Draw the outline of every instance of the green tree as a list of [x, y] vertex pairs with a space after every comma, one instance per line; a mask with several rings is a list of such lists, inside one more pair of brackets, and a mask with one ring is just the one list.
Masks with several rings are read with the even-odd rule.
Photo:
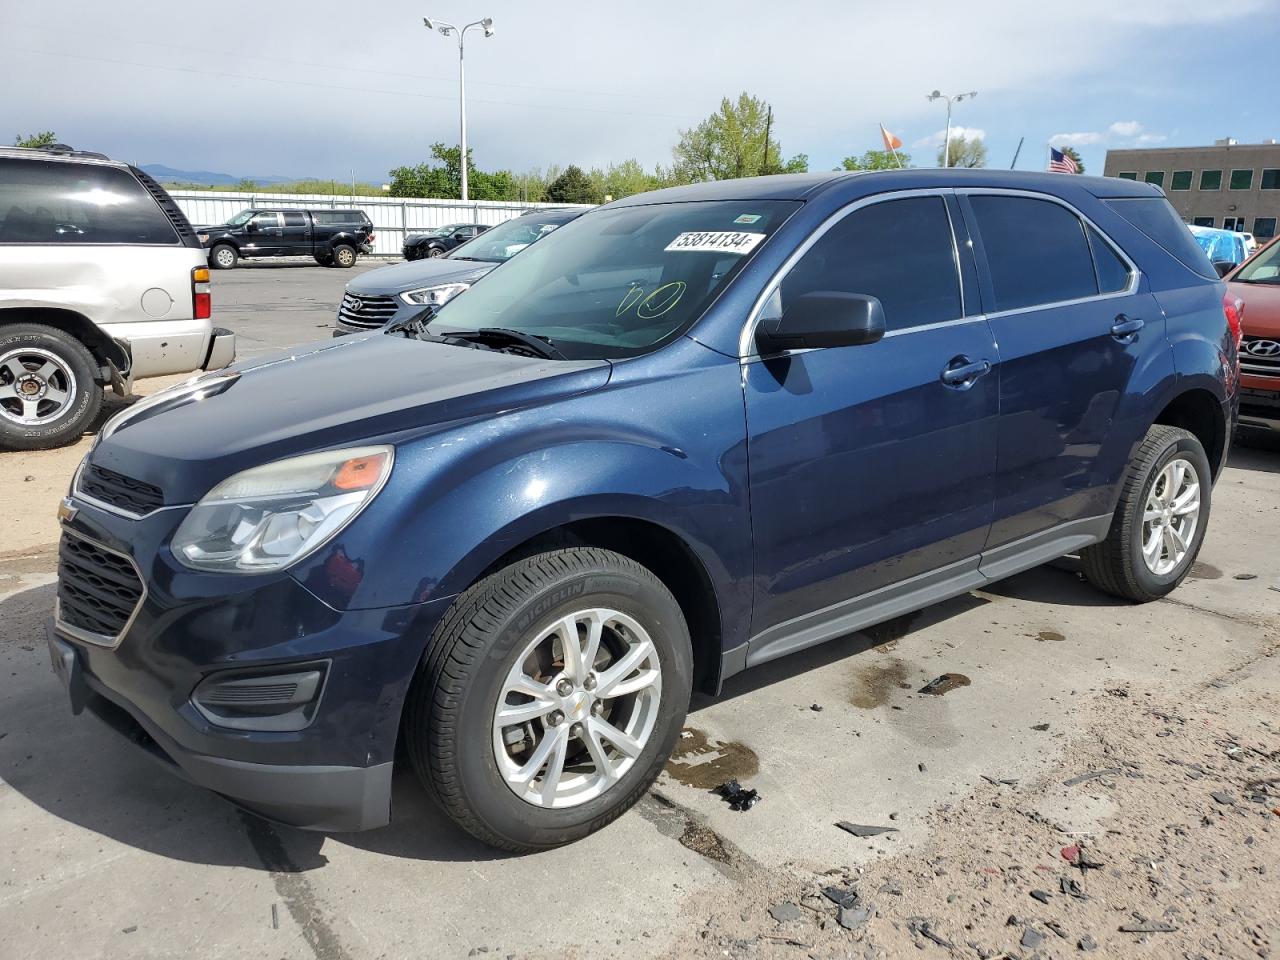
[[56, 136], [53, 131], [45, 131], [34, 134], [24, 135], [19, 134], [15, 139], [14, 145], [19, 147], [36, 148], [44, 147], [52, 145], [57, 142]]
[[596, 191], [596, 187], [589, 176], [580, 168], [575, 165], [569, 165], [562, 174], [549, 184], [545, 192], [545, 197], [548, 202], [567, 203], [598, 203], [602, 198]]
[[[390, 195], [400, 197], [420, 197], [458, 199], [461, 194], [461, 152], [459, 147], [438, 142], [431, 145], [431, 161], [411, 166], [401, 166], [390, 171]], [[509, 171], [488, 172], [476, 169], [471, 149], [468, 149], [469, 200], [521, 200], [521, 188], [515, 176]]]
[[[985, 166], [987, 153], [985, 144], [980, 136], [970, 139], [961, 135], [953, 136], [950, 142], [950, 160], [946, 165], [951, 167], [972, 168], [980, 168]], [[937, 161], [939, 166], [944, 166], [944, 148], [940, 147], [937, 153]]]
[[254, 180], [247, 178], [242, 178], [237, 184], [235, 189], [240, 192], [253, 192], [257, 190], [257, 185]]
[[786, 172], [802, 172], [807, 169], [807, 157], [801, 154], [784, 163], [780, 144], [774, 135], [776, 124], [772, 109], [765, 101], [742, 92], [736, 102], [724, 97], [718, 110], [695, 127], [680, 132], [680, 138], [673, 150], [676, 178], [683, 182], [698, 182]]
[[867, 150], [860, 156], [850, 156], [843, 159], [840, 168], [847, 171], [868, 171], [894, 169], [910, 166], [911, 155], [899, 149], [896, 156], [892, 150]]
[[1083, 160], [1078, 152], [1075, 148], [1068, 146], [1057, 148], [1066, 156], [1071, 158], [1076, 164], [1077, 167], [1076, 174], [1085, 174], [1085, 165]]

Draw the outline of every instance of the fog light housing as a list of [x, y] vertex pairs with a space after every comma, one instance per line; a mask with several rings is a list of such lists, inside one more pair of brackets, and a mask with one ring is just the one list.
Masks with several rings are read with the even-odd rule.
[[302, 730], [313, 721], [322, 694], [327, 670], [327, 663], [296, 666], [286, 672], [279, 672], [279, 668], [251, 671], [238, 670], [217, 672], [207, 677], [192, 692], [191, 703], [210, 724], [237, 730], [284, 732]]

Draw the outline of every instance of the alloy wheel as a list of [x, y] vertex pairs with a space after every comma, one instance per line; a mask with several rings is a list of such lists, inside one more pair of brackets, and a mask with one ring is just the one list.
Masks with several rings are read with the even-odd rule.
[[1199, 522], [1201, 502], [1199, 478], [1194, 466], [1187, 459], [1175, 458], [1164, 465], [1150, 489], [1144, 511], [1142, 527], [1142, 554], [1147, 567], [1156, 575], [1165, 576], [1177, 569], [1185, 559], [1194, 539]]
[[632, 617], [613, 609], [593, 608], [569, 614], [539, 633], [522, 651], [504, 680], [493, 717], [493, 749], [503, 780], [516, 795], [532, 805], [553, 808], [574, 807], [599, 797], [632, 768], [654, 732], [661, 696], [662, 679], [658, 651], [646, 630]]
[[38, 426], [54, 421], [64, 414], [75, 399], [77, 392], [76, 380], [68, 364], [55, 353], [41, 348], [23, 347], [8, 352], [0, 357], [0, 416], [24, 427]]

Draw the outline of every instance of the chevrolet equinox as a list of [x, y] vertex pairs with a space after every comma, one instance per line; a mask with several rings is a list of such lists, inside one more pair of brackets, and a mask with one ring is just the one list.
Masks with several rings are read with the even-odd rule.
[[59, 581], [48, 646], [76, 713], [87, 708], [185, 777], [275, 821], [334, 832], [387, 823], [398, 741], [427, 789], [458, 824], [492, 846], [524, 852], [566, 843], [611, 823], [649, 788], [678, 738], [693, 689], [715, 693], [730, 675], [1071, 553], [1098, 589], [1136, 603], [1167, 595], [1187, 574], [1201, 544], [1237, 413], [1238, 306], [1160, 191], [1144, 183], [1049, 173], [917, 169], [859, 174], [812, 174], [705, 183], [634, 196], [586, 213], [479, 280], [468, 293], [381, 332], [347, 337], [205, 375], [133, 405], [107, 425], [79, 468], [62, 508]]

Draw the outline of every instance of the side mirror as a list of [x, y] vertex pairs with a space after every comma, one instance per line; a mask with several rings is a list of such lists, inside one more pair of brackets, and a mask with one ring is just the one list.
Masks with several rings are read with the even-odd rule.
[[257, 222], [253, 220], [251, 220], [246, 223], [245, 228], [246, 232], [251, 233], [258, 232], [259, 226]]
[[1217, 273], [1220, 278], [1224, 277], [1234, 269], [1238, 265], [1229, 261], [1214, 261], [1213, 265]]
[[461, 242], [469, 239], [468, 235], [461, 231], [456, 233], [452, 236], [455, 241]]
[[757, 337], [763, 349], [776, 350], [849, 346], [874, 343], [884, 336], [887, 327], [881, 302], [874, 296], [831, 291], [814, 291], [798, 297], [780, 317], [762, 321], [757, 329]]

